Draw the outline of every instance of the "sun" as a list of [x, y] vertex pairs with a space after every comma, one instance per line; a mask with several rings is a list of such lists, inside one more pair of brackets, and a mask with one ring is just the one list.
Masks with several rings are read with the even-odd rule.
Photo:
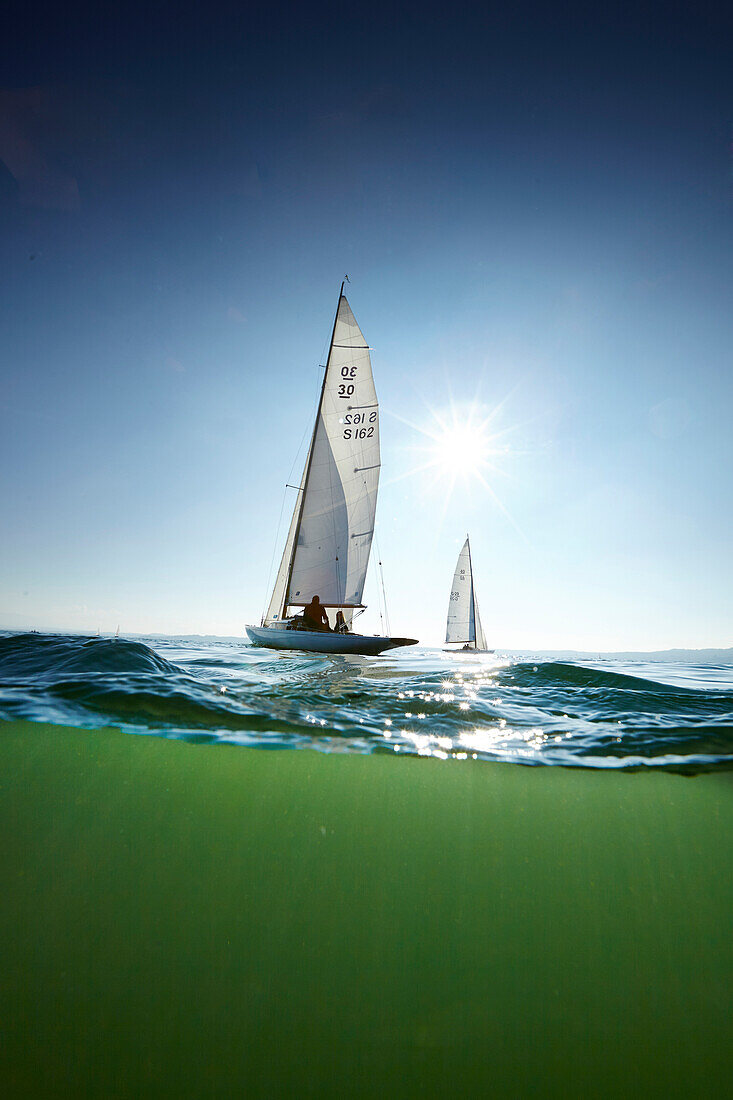
[[488, 467], [491, 449], [491, 439], [482, 426], [467, 422], [460, 425], [446, 426], [433, 440], [434, 463], [438, 470], [452, 477], [464, 474], [478, 475]]
[[514, 527], [519, 528], [497, 492], [497, 482], [510, 476], [507, 467], [518, 453], [509, 440], [519, 425], [499, 425], [506, 398], [491, 407], [474, 400], [458, 403], [452, 401], [441, 410], [428, 406], [429, 419], [418, 423], [399, 416], [395, 417], [414, 433], [414, 441], [404, 448], [411, 458], [409, 467], [391, 481], [419, 477], [424, 494], [438, 494], [442, 502], [442, 509], [438, 518], [441, 524], [453, 494], [474, 490], [489, 497]]
[[468, 482], [479, 482], [487, 489], [493, 474], [499, 472], [498, 463], [508, 450], [502, 432], [497, 430], [495, 420], [497, 409], [487, 409], [474, 401], [466, 404], [452, 404], [444, 411], [431, 410], [431, 422], [417, 428], [424, 441], [417, 449], [424, 458], [424, 464], [441, 484], [449, 483], [450, 487]]

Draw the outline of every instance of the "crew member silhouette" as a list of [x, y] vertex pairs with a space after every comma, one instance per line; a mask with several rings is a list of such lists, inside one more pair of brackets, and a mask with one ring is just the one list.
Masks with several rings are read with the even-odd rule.
[[330, 631], [330, 627], [326, 610], [320, 602], [319, 596], [315, 594], [309, 604], [304, 607], [303, 618], [308, 629], [319, 631]]
[[336, 613], [334, 628], [333, 627], [334, 632], [345, 634], [350, 632], [344, 616], [343, 611], [339, 609]]

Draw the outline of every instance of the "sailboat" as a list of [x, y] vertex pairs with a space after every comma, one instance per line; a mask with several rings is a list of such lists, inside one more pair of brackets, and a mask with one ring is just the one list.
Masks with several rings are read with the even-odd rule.
[[[368, 346], [344, 294], [342, 282], [315, 421], [297, 499], [269, 606], [259, 626], [245, 626], [252, 644], [279, 649], [375, 655], [396, 647], [417, 644], [417, 639], [352, 634], [352, 619], [363, 607], [362, 598], [374, 529], [380, 467], [379, 412]], [[304, 619], [297, 614], [317, 595], [328, 616], [331, 632], [304, 628]]]
[[478, 652], [495, 652], [487, 649], [486, 640], [481, 623], [473, 576], [469, 537], [467, 536], [458, 558], [450, 596], [446, 630], [446, 643], [464, 643], [463, 650]]

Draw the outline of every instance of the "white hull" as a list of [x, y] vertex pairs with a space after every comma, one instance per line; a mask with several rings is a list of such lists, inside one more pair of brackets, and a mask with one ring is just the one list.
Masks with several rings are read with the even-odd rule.
[[465, 646], [465, 645], [459, 648], [455, 648], [445, 647], [445, 652], [457, 654], [467, 653], [480, 655], [485, 654], [495, 654], [496, 650], [494, 649], [479, 649], [472, 646]]
[[340, 653], [370, 655], [377, 655], [387, 650], [399, 647], [417, 644], [416, 639], [361, 635], [357, 634], [342, 634], [313, 631], [281, 629], [270, 627], [256, 627], [247, 625], [245, 629], [253, 645], [277, 649], [329, 653]]

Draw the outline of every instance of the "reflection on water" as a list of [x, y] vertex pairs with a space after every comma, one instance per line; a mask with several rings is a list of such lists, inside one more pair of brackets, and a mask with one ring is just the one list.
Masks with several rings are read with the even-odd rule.
[[733, 667], [651, 663], [526, 661], [489, 654], [476, 655], [415, 648], [377, 658], [268, 651], [242, 643], [154, 639], [135, 641], [33, 634], [0, 636], [0, 715], [83, 726], [115, 725], [131, 732], [277, 748], [306, 746], [325, 751], [406, 753], [453, 760], [482, 759], [528, 763], [612, 767], [642, 765], [695, 770], [729, 765], [733, 759]]

